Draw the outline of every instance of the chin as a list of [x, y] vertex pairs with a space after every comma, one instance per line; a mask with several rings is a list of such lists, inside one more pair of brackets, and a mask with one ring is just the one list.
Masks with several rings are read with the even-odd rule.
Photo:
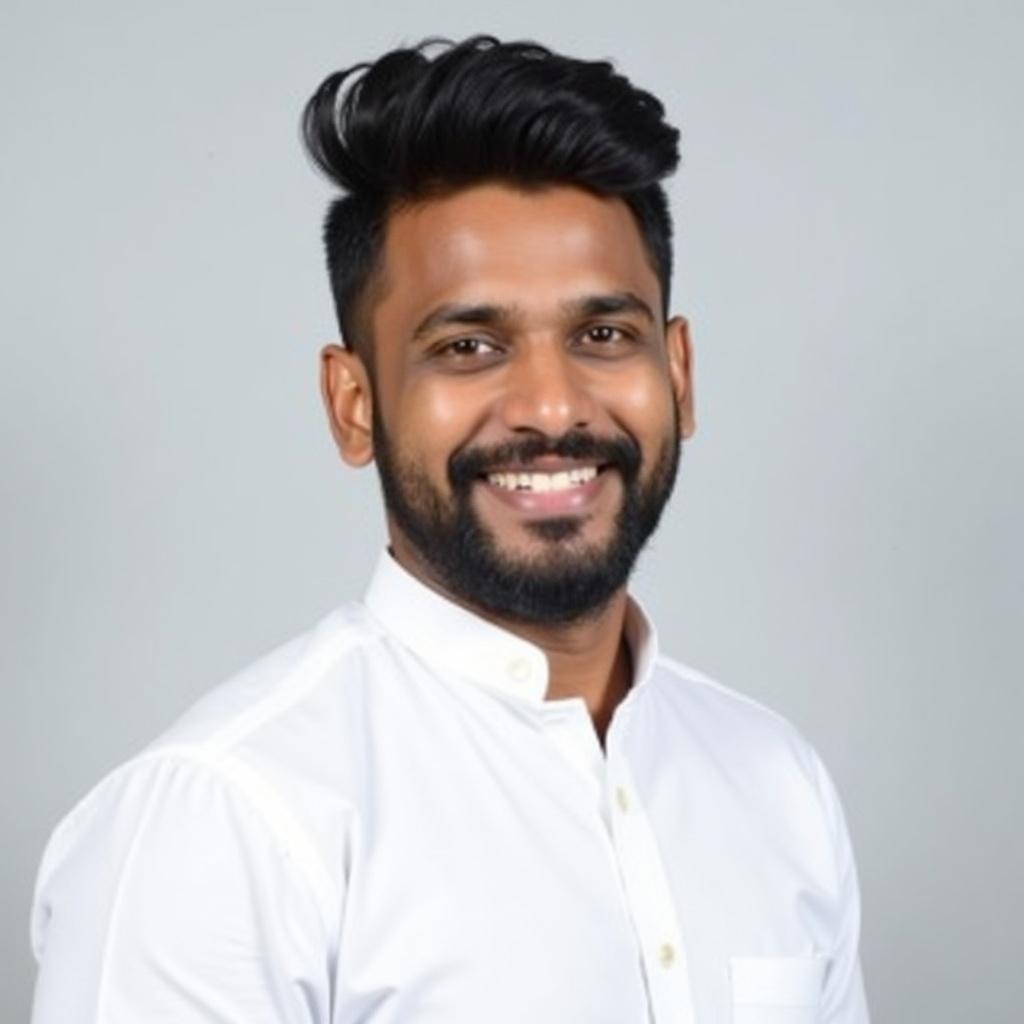
[[590, 520], [577, 517], [552, 517], [525, 522], [517, 532], [516, 542], [509, 541], [510, 531], [496, 531], [491, 534], [498, 538], [495, 548], [500, 557], [512, 562], [522, 559], [534, 560], [539, 556], [547, 558], [591, 556], [609, 545], [613, 539], [611, 527], [601, 530]]

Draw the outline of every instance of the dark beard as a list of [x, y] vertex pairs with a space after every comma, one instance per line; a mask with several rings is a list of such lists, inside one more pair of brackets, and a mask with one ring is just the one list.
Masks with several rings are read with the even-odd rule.
[[[674, 486], [680, 455], [679, 416], [676, 410], [672, 434], [663, 444], [646, 484], [640, 485], [641, 452], [634, 439], [625, 435], [606, 440], [575, 430], [554, 441], [538, 436], [489, 448], [458, 449], [448, 460], [448, 476], [453, 498], [446, 501], [419, 467], [401, 462], [374, 408], [374, 449], [385, 502], [390, 515], [425, 564], [447, 590], [462, 601], [503, 618], [531, 624], [566, 624], [597, 615], [628, 579], [642, 547], [655, 528]], [[554, 517], [526, 524], [528, 529], [548, 543], [542, 555], [512, 560], [501, 554], [495, 536], [483, 525], [472, 506], [472, 488], [488, 469], [507, 464], [526, 464], [544, 454], [596, 462], [605, 467], [602, 472], [619, 472], [624, 488], [611, 539], [602, 546], [578, 540], [584, 521], [577, 516]]]

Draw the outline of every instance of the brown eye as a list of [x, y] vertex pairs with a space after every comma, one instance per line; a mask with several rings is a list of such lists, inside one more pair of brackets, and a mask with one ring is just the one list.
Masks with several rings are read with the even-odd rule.
[[453, 340], [447, 347], [448, 351], [457, 356], [472, 356], [480, 353], [488, 347], [486, 342], [481, 339], [472, 337]]
[[452, 369], [471, 369], [490, 365], [501, 352], [501, 347], [485, 337], [475, 336], [467, 336], [449, 340], [438, 345], [433, 351], [433, 357], [442, 366], [446, 365]]
[[624, 354], [624, 350], [635, 340], [635, 336], [627, 329], [611, 324], [596, 324], [583, 330], [576, 343], [584, 349], [589, 349], [596, 353], [607, 349], [609, 354]]

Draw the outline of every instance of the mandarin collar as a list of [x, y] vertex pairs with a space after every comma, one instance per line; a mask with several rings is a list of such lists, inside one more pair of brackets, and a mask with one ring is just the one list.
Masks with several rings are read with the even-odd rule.
[[[530, 703], [544, 702], [548, 687], [549, 669], [546, 653], [538, 646], [464, 608], [412, 575], [386, 549], [380, 556], [364, 598], [364, 604], [384, 628], [423, 661], [453, 675]], [[636, 598], [629, 596], [624, 629], [634, 664], [633, 690], [649, 679], [657, 654], [657, 635], [652, 623]]]

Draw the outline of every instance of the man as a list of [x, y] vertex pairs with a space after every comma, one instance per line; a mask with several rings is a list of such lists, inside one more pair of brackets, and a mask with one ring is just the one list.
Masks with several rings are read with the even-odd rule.
[[835, 791], [812, 749], [780, 718], [660, 654], [654, 628], [626, 590], [630, 571], [673, 488], [682, 439], [694, 433], [692, 353], [686, 320], [668, 317], [671, 224], [661, 181], [677, 164], [677, 136], [658, 101], [600, 63], [574, 61], [537, 46], [476, 37], [455, 45], [426, 43], [329, 77], [308, 104], [303, 125], [311, 155], [344, 191], [325, 221], [328, 266], [344, 342], [322, 351], [322, 393], [341, 457], [354, 466], [377, 463], [390, 537], [364, 601], [347, 605], [208, 696], [147, 750], [111, 775], [59, 826], [43, 858], [34, 919], [37, 1024], [141, 1022], [661, 1022], [861, 1024], [867, 1020], [858, 963], [859, 904], [854, 864]]

